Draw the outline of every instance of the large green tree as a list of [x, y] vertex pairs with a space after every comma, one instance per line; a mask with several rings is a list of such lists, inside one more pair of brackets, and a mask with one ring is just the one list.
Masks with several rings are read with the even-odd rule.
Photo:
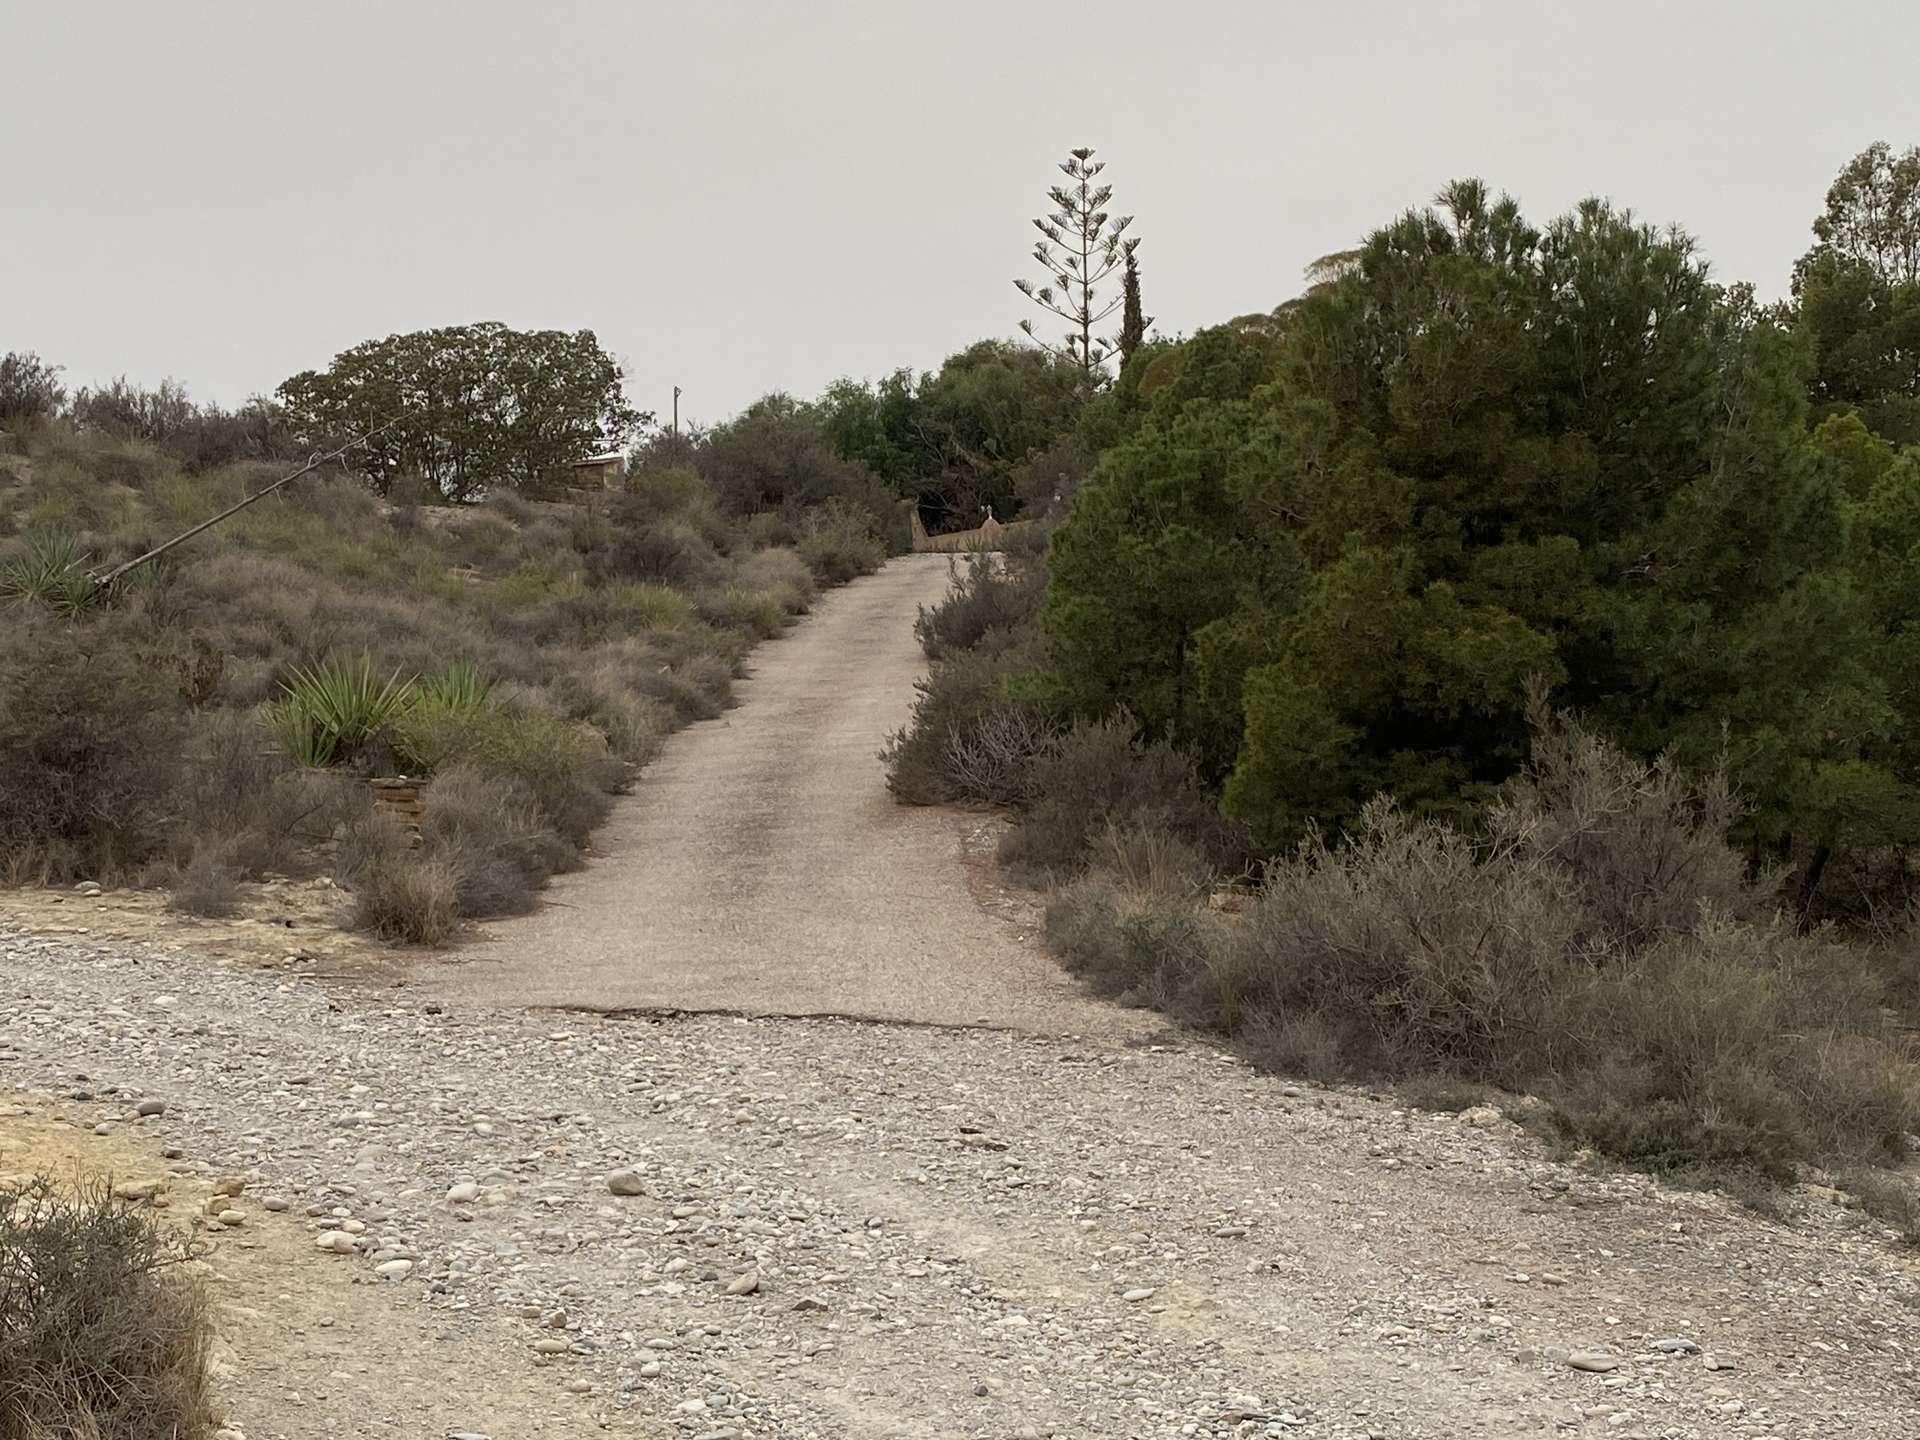
[[466, 500], [495, 489], [537, 487], [562, 477], [568, 466], [592, 452], [624, 445], [651, 417], [635, 410], [625, 398], [622, 371], [589, 331], [517, 331], [495, 321], [388, 336], [342, 351], [325, 371], [305, 371], [283, 382], [277, 393], [299, 442], [308, 445], [381, 431], [354, 455], [372, 486], [383, 495], [401, 473], [417, 473], [449, 500]]
[[1874, 431], [1903, 443], [1920, 443], [1920, 146], [1899, 153], [1878, 141], [1849, 162], [1828, 192], [1826, 210], [1814, 223], [1816, 243], [1795, 266], [1794, 285], [1799, 327], [1814, 354], [1810, 393], [1820, 416], [1855, 408]]
[[1746, 293], [1713, 285], [1688, 239], [1593, 200], [1539, 230], [1506, 198], [1464, 181], [1374, 234], [1303, 298], [1157, 355], [1142, 376], [1143, 418], [1099, 463], [1055, 541], [1047, 619], [1062, 697], [1086, 712], [1126, 704], [1152, 730], [1194, 749], [1266, 843], [1283, 845], [1311, 824], [1339, 825], [1381, 789], [1432, 812], [1468, 812], [1523, 760], [1529, 687], [1539, 684], [1646, 754], [1676, 745], [1688, 759], [1727, 757], [1759, 803], [1754, 836], [1857, 839], [1883, 833], [1907, 797], [1885, 751], [1894, 724], [1851, 549], [1849, 503], [1807, 441], [1800, 348]]

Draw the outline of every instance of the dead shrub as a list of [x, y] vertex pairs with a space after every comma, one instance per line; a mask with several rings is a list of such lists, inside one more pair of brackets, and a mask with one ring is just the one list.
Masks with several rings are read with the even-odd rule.
[[86, 1181], [68, 1193], [41, 1178], [0, 1185], [0, 1435], [11, 1437], [99, 1436], [109, 1440], [201, 1440], [213, 1430], [207, 1370], [213, 1331], [209, 1304], [201, 1286], [180, 1268], [191, 1248], [149, 1216], [114, 1199], [107, 1181]]
[[224, 918], [233, 914], [238, 906], [241, 846], [231, 839], [197, 842], [187, 863], [178, 868], [169, 887], [168, 908], [177, 912], [208, 918]]
[[537, 894], [551, 875], [578, 865], [578, 852], [543, 821], [538, 804], [528, 790], [512, 779], [487, 776], [467, 766], [455, 765], [436, 776], [425, 794], [422, 833], [423, 846], [431, 856], [446, 860], [454, 877], [455, 908], [462, 917], [479, 918], [526, 913], [537, 906]]
[[356, 827], [341, 847], [341, 879], [354, 896], [353, 927], [384, 939], [436, 947], [444, 945], [456, 931], [458, 914], [457, 874], [447, 855], [409, 847], [408, 837], [396, 824], [382, 816], [371, 816]]
[[[1010, 742], [1023, 735], [1037, 745], [1053, 731], [1039, 708], [1012, 695], [1009, 684], [1040, 667], [1043, 657], [1038, 636], [957, 653], [916, 684], [917, 696], [909, 724], [890, 738], [882, 757], [887, 768], [889, 788], [897, 798], [908, 804], [936, 804], [963, 800], [1005, 804], [998, 796], [1031, 791], [1022, 770], [1034, 760], [1009, 749]], [[992, 758], [990, 768], [972, 770], [963, 762]], [[973, 788], [983, 776], [991, 782], [986, 791]]]

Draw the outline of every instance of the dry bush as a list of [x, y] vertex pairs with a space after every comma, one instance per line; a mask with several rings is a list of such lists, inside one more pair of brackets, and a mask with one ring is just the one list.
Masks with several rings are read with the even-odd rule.
[[213, 1336], [210, 1305], [200, 1285], [179, 1268], [190, 1248], [146, 1214], [113, 1199], [108, 1182], [87, 1182], [65, 1194], [44, 1178], [0, 1185], [0, 1437], [99, 1437], [103, 1440], [201, 1440], [212, 1431], [207, 1360]]
[[1066, 735], [1034, 753], [1032, 770], [1026, 781], [1030, 806], [1002, 847], [1002, 859], [1014, 872], [1036, 882], [1069, 876], [1086, 866], [1093, 843], [1112, 826], [1134, 831], [1161, 831], [1200, 853], [1216, 869], [1231, 872], [1245, 868], [1250, 844], [1243, 830], [1221, 816], [1216, 802], [1200, 781], [1191, 760], [1164, 742], [1141, 740], [1130, 716], [1117, 714], [1099, 722], [1078, 722]]
[[177, 912], [208, 918], [222, 918], [232, 915], [238, 907], [244, 847], [230, 838], [196, 842], [187, 862], [176, 869], [168, 889], [168, 908]]
[[1641, 763], [1567, 718], [1550, 714], [1536, 697], [1531, 717], [1531, 762], [1491, 811], [1488, 825], [1497, 838], [1567, 874], [1578, 886], [1591, 924], [1589, 943], [1632, 950], [1666, 935], [1694, 930], [1703, 904], [1720, 915], [1751, 919], [1768, 911], [1770, 892], [1749, 882], [1746, 861], [1725, 842], [1729, 829], [1744, 814], [1723, 773], [1695, 779], [1667, 758]]
[[457, 874], [453, 862], [444, 854], [410, 848], [407, 834], [386, 817], [374, 816], [360, 823], [341, 846], [341, 880], [354, 896], [353, 927], [385, 939], [436, 947], [444, 945], [456, 931], [458, 916]]
[[1069, 966], [1100, 989], [1146, 999], [1190, 1021], [1229, 1032], [1265, 1063], [1320, 1078], [1430, 1078], [1536, 1094], [1550, 1102], [1552, 1122], [1565, 1139], [1655, 1170], [1784, 1178], [1799, 1164], [1862, 1164], [1899, 1158], [1920, 1123], [1920, 1070], [1913, 1043], [1892, 1028], [1878, 958], [1823, 934], [1801, 935], [1779, 918], [1750, 919], [1764, 898], [1738, 884], [1738, 859], [1710, 829], [1726, 813], [1716, 781], [1692, 784], [1586, 736], [1548, 731], [1532, 774], [1481, 836], [1404, 815], [1385, 799], [1372, 801], [1340, 844], [1317, 838], [1269, 866], [1264, 886], [1242, 920], [1227, 924], [1179, 886], [1177, 864], [1156, 868], [1124, 854], [1058, 893], [1048, 911], [1047, 936]]
[[545, 823], [576, 847], [584, 846], [588, 833], [606, 817], [613, 793], [623, 783], [624, 769], [588, 731], [530, 706], [504, 703], [475, 709], [452, 709], [428, 705], [415, 706], [395, 727], [395, 745], [413, 773], [434, 774], [460, 763], [479, 774], [517, 783], [533, 798]]
[[1840, 1183], [1866, 1214], [1894, 1228], [1902, 1242], [1909, 1247], [1920, 1248], [1920, 1184], [1910, 1177], [1891, 1174], [1883, 1170], [1860, 1170], [1848, 1171], [1840, 1177]]
[[877, 571], [887, 558], [889, 548], [876, 532], [873, 516], [858, 507], [836, 498], [806, 517], [797, 549], [800, 557], [822, 584], [840, 584]]
[[738, 560], [735, 578], [738, 586], [750, 592], [772, 598], [788, 616], [805, 614], [815, 599], [816, 587], [812, 573], [803, 560], [791, 550], [762, 548], [751, 551]]
[[936, 662], [958, 651], [974, 648], [993, 630], [1010, 631], [1036, 622], [1046, 591], [1046, 570], [1043, 556], [1003, 556], [991, 553], [977, 553], [949, 561], [951, 584], [948, 594], [936, 605], [920, 607], [914, 631], [928, 657]]
[[[975, 745], [985, 745], [989, 732], [1003, 742], [1022, 733], [1037, 739], [1048, 730], [1035, 706], [1010, 696], [1009, 682], [1040, 667], [1044, 659], [1037, 637], [1027, 636], [1018, 644], [999, 644], [956, 654], [916, 684], [917, 696], [909, 724], [891, 737], [882, 757], [887, 767], [889, 786], [896, 798], [911, 804], [934, 804], [965, 800], [1000, 803], [997, 797], [1010, 789], [1027, 790], [1026, 782], [1016, 776], [1023, 763], [1017, 755], [1004, 754], [991, 791], [972, 790], [976, 774], [952, 769], [955, 758], [973, 759]], [[1014, 714], [1029, 711], [1034, 723]]]
[[423, 846], [430, 856], [446, 860], [453, 872], [456, 910], [462, 917], [479, 918], [526, 913], [535, 907], [537, 894], [552, 874], [578, 865], [576, 849], [545, 824], [533, 796], [517, 781], [485, 775], [457, 764], [437, 775], [425, 793], [422, 832]]
[[1008, 704], [989, 708], [974, 726], [949, 732], [942, 758], [942, 776], [956, 794], [970, 800], [1009, 807], [1026, 805], [1034, 796], [1036, 771], [1059, 740], [1057, 728], [1043, 713], [1028, 705]]

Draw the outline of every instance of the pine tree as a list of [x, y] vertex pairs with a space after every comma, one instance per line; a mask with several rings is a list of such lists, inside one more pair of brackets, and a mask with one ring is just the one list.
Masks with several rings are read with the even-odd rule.
[[1034, 246], [1033, 256], [1047, 272], [1047, 284], [1017, 278], [1014, 285], [1037, 305], [1070, 324], [1061, 346], [1039, 339], [1030, 320], [1021, 322], [1021, 330], [1047, 350], [1078, 365], [1089, 382], [1103, 376], [1114, 342], [1095, 337], [1095, 328], [1123, 303], [1120, 296], [1101, 304], [1098, 287], [1120, 267], [1133, 246], [1123, 238], [1132, 216], [1111, 216], [1106, 209], [1113, 196], [1112, 186], [1095, 183], [1106, 163], [1093, 161], [1091, 147], [1075, 148], [1059, 167], [1070, 183], [1048, 190], [1055, 211], [1032, 222], [1044, 238]]

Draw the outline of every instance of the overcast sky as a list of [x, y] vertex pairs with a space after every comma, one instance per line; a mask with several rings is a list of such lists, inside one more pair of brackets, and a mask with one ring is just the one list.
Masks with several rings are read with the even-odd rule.
[[678, 382], [687, 418], [718, 420], [771, 388], [810, 395], [836, 376], [930, 367], [979, 336], [1015, 334], [1034, 216], [1066, 148], [1094, 144], [1140, 237], [1146, 308], [1170, 334], [1275, 304], [1298, 290], [1301, 267], [1466, 173], [1513, 192], [1537, 222], [1594, 192], [1695, 232], [1719, 274], [1780, 294], [1835, 170], [1872, 139], [1920, 143], [1920, 4], [1915, 1], [1351, 0], [1335, 4], [1019, 0], [679, 0], [469, 0], [465, 3], [234, 0], [0, 2], [0, 350], [29, 349], [65, 366], [70, 386], [125, 373], [144, 383], [176, 375], [197, 395], [232, 404], [367, 337], [489, 318], [520, 327], [591, 328], [627, 366], [633, 400], [665, 415]]

